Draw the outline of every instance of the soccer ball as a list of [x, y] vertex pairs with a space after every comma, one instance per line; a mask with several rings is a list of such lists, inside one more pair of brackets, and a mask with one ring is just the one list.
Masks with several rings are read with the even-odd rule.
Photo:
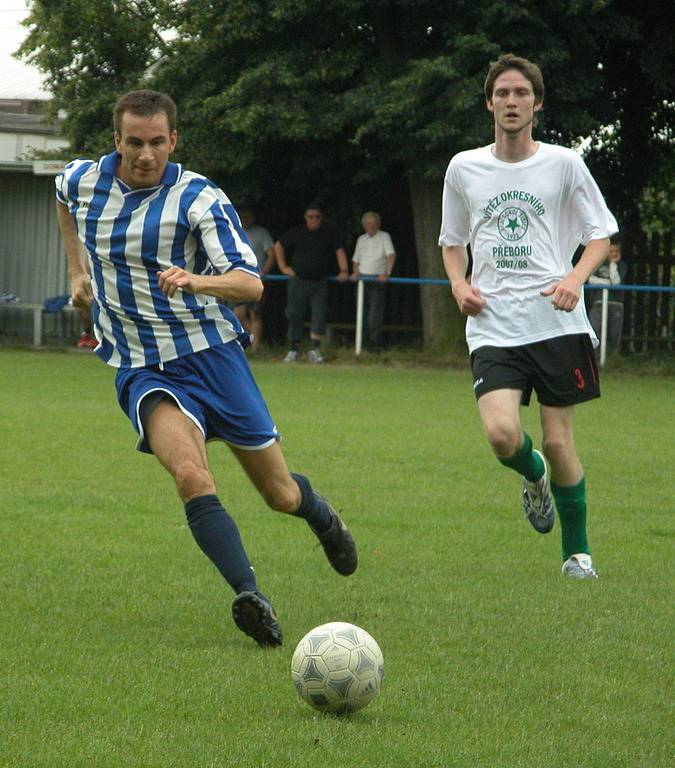
[[376, 641], [362, 628], [343, 622], [330, 622], [314, 628], [301, 639], [294, 652], [291, 664], [291, 675], [299, 695], [311, 706], [320, 711], [340, 714], [355, 711], [364, 707], [379, 693], [383, 676], [383, 655]]

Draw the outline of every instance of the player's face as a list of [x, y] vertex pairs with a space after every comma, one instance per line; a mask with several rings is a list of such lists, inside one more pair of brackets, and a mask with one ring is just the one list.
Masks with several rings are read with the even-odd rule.
[[121, 157], [117, 172], [119, 177], [132, 188], [146, 188], [156, 186], [160, 183], [170, 155], [175, 148], [177, 139], [177, 132], [169, 129], [168, 117], [163, 111], [149, 117], [138, 116], [129, 111], [122, 113], [120, 131], [115, 133], [115, 146]]
[[621, 257], [621, 252], [618, 246], [614, 245], [610, 245], [609, 249], [608, 258], [608, 262], [616, 262], [620, 261]]
[[310, 231], [314, 231], [319, 229], [321, 225], [322, 221], [322, 214], [320, 210], [310, 209], [305, 212], [304, 217], [307, 227]]
[[531, 126], [535, 113], [541, 109], [542, 103], [535, 104], [535, 98], [531, 82], [519, 71], [514, 69], [503, 72], [494, 82], [492, 97], [487, 103], [487, 109], [493, 113], [496, 127], [507, 134], [516, 135]]

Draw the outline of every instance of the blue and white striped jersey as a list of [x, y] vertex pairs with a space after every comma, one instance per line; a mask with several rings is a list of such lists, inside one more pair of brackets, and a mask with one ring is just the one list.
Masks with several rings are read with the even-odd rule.
[[116, 177], [119, 155], [114, 152], [98, 160], [74, 160], [56, 178], [56, 198], [67, 206], [76, 223], [78, 235], [88, 253], [95, 300], [93, 313], [96, 336], [100, 342], [96, 352], [109, 365], [120, 368], [154, 365], [237, 339], [246, 347], [249, 338], [232, 312], [213, 297], [179, 290], [171, 299], [159, 290], [157, 273], [176, 266], [196, 274], [222, 274], [232, 269], [240, 269], [258, 275], [257, 262], [234, 208], [224, 193], [204, 176], [182, 169], [179, 164], [168, 163], [159, 186], [146, 189], [131, 189]]

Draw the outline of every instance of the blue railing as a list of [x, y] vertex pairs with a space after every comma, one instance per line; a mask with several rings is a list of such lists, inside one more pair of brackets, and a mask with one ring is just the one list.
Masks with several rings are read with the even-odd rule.
[[[675, 293], [675, 287], [665, 286], [617, 284], [618, 285], [592, 284], [587, 283], [583, 286], [585, 290], [602, 292], [602, 310], [600, 334], [600, 365], [604, 366], [606, 359], [608, 308], [609, 292], [614, 291], [650, 293]], [[355, 354], [360, 355], [362, 348], [363, 314], [364, 305], [363, 288], [362, 282], [373, 282], [378, 279], [373, 276], [359, 276], [357, 283], [357, 300], [355, 324], [356, 337], [355, 342]], [[440, 285], [449, 286], [449, 281], [445, 279], [431, 278], [419, 278], [389, 277], [387, 282], [395, 284], [422, 285]], [[276, 275], [266, 275], [263, 279], [267, 281], [283, 281], [291, 279], [286, 275]], [[331, 276], [327, 279], [331, 282], [340, 282], [335, 276]], [[344, 283], [353, 281], [342, 281]]]
[[[652, 292], [675, 293], [675, 287], [667, 286], [639, 285], [619, 284], [615, 285], [593, 284], [586, 283], [584, 287], [588, 290], [631, 291], [640, 292]], [[387, 282], [394, 284], [441, 285], [449, 286], [449, 281], [446, 279], [434, 278], [423, 278], [389, 277]], [[287, 275], [277, 274], [268, 274], [262, 279], [265, 281], [285, 281], [290, 279]], [[378, 278], [370, 276], [359, 276], [359, 281], [368, 282], [374, 282]], [[327, 279], [331, 282], [339, 282], [336, 276], [331, 276]]]

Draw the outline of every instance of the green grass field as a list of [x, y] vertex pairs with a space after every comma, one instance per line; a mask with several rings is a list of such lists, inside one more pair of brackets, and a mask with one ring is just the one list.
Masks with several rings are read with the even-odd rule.
[[[266, 511], [223, 444], [209, 447], [221, 497], [237, 521], [263, 590], [274, 600], [286, 636], [283, 649], [261, 652], [230, 620], [231, 593], [192, 540], [170, 479], [151, 457], [134, 452], [135, 434], [114, 400], [113, 372], [90, 355], [0, 350], [2, 437], [0, 444], [0, 610], [0, 766], [15, 768], [294, 768], [304, 767], [659, 768], [673, 765], [672, 702], [673, 640], [673, 379], [615, 374], [604, 378], [602, 399], [578, 409], [577, 443], [588, 476], [590, 540], [600, 579], [592, 584], [561, 579], [558, 529], [539, 537], [521, 517], [518, 477], [497, 464], [483, 439], [467, 372], [338, 364], [316, 367], [257, 362], [253, 367], [283, 436], [290, 468], [305, 472], [342, 511], [360, 547], [360, 569], [348, 580], [333, 574], [305, 523]], [[295, 644], [307, 630], [332, 619], [359, 623], [379, 641], [386, 661], [383, 692], [368, 708], [345, 719], [317, 714], [297, 697], [288, 670]], [[539, 436], [536, 407], [523, 413], [530, 434]]]

